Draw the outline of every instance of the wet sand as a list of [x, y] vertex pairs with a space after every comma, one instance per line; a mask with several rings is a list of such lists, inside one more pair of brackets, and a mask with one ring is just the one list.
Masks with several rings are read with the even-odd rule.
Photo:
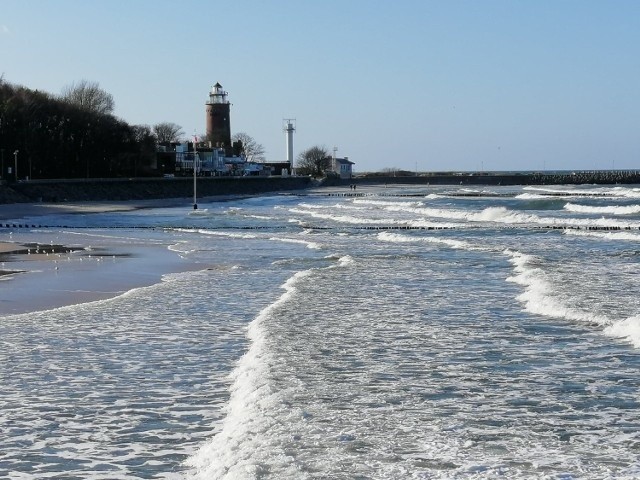
[[[145, 286], [160, 282], [163, 274], [207, 268], [187, 261], [169, 249], [170, 244], [159, 241], [150, 242], [135, 238], [91, 236], [91, 232], [62, 232], [56, 229], [0, 228], [0, 315], [20, 314], [110, 298], [125, 293], [133, 288]], [[144, 208], [187, 205], [184, 200], [172, 201], [154, 201], [140, 202], [99, 202], [83, 204], [22, 204], [0, 205], [0, 222], [19, 223], [20, 219], [42, 217], [42, 223], [46, 225], [46, 216], [58, 214], [129, 211]]]
[[162, 200], [128, 201], [108, 202], [64, 203], [32, 203], [0, 204], [0, 221], [17, 220], [26, 217], [36, 217], [54, 214], [69, 213], [95, 213], [106, 212], [129, 211], [140, 209], [190, 205], [189, 201], [185, 199], [164, 199]]

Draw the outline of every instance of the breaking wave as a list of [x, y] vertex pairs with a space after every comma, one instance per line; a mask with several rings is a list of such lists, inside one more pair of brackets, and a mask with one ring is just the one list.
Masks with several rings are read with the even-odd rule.
[[597, 214], [627, 215], [631, 215], [640, 213], [640, 205], [631, 205], [623, 206], [619, 205], [601, 206], [593, 206], [570, 203], [567, 203], [564, 207], [565, 210], [576, 213]]

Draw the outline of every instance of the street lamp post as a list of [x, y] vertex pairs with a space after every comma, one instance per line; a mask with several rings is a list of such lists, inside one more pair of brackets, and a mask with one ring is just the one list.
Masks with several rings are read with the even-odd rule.
[[17, 162], [19, 150], [15, 150], [14, 153], [14, 164], [15, 180], [17, 183], [18, 179], [18, 175]]
[[1, 165], [0, 178], [3, 178], [4, 176], [4, 155], [5, 149], [3, 148], [4, 149], [0, 149], [1, 155]]

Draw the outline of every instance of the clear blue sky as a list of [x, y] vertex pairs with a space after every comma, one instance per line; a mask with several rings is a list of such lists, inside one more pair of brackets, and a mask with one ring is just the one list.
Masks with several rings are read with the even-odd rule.
[[389, 168], [426, 171], [451, 170], [518, 170], [640, 168], [640, 0], [396, 0], [392, 1], [356, 0], [208, 0], [0, 0], [0, 72], [8, 82], [58, 94], [67, 85], [82, 79], [95, 81], [115, 98], [117, 116], [132, 124], [178, 123], [188, 135], [205, 132], [205, 101], [212, 85], [219, 81], [229, 93], [232, 133], [245, 131], [265, 146], [268, 160], [283, 160], [286, 155], [282, 118], [296, 118], [295, 153], [318, 144], [356, 161], [355, 171], [376, 171]]

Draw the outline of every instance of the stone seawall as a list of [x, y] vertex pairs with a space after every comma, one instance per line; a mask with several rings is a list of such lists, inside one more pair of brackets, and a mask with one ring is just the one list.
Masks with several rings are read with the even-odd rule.
[[[193, 178], [154, 178], [152, 179], [102, 179], [50, 180], [33, 180], [0, 187], [0, 203], [87, 201], [113, 201], [176, 198], [193, 198]], [[197, 198], [220, 195], [251, 194], [304, 189], [312, 186], [312, 180], [308, 177], [203, 177], [197, 179]]]

